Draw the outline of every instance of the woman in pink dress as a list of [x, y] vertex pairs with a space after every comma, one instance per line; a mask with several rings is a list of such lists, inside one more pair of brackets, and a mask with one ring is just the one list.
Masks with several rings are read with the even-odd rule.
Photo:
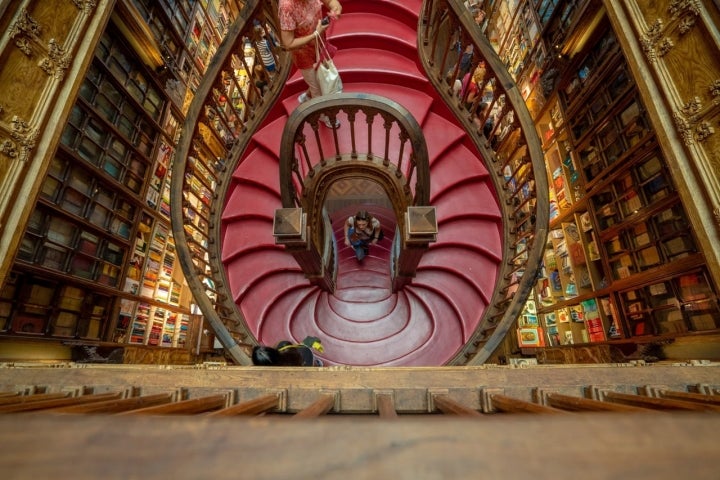
[[[329, 25], [322, 23], [322, 9], [323, 5], [327, 8], [330, 18], [337, 20], [340, 16], [342, 8], [338, 0], [280, 0], [278, 9], [281, 34], [281, 41], [284, 47], [291, 52], [293, 63], [300, 71], [309, 89], [300, 95], [298, 99], [301, 103], [309, 99], [321, 96], [320, 88], [316, 78], [315, 69], [316, 57], [315, 46], [316, 38], [323, 34]], [[332, 129], [332, 125], [325, 115], [322, 122]], [[336, 49], [326, 42], [331, 57]]]

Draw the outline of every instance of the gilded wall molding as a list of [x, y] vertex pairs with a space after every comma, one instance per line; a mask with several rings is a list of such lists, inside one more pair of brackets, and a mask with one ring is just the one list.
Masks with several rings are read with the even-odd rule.
[[659, 18], [652, 20], [640, 36], [640, 43], [650, 63], [655, 63], [659, 57], [665, 56], [675, 47], [676, 41], [672, 36], [677, 33], [677, 36], [683, 36], [689, 33], [696, 24], [699, 15], [701, 11], [699, 0], [672, 0], [667, 7], [667, 12], [669, 16], [666, 22]]
[[68, 114], [70, 107], [68, 99], [73, 97], [83, 77], [87, 56], [92, 55], [99, 32], [104, 28], [111, 13], [114, 0], [74, 0], [68, 1], [21, 0], [11, 3], [14, 7], [0, 8], [0, 22], [7, 26], [0, 34], [0, 54], [4, 60], [0, 64], [0, 224], [0, 284], [7, 273], [20, 240], [16, 232], [23, 230], [32, 209], [17, 208], [27, 202], [34, 202]]
[[622, 44], [647, 107], [661, 147], [671, 169], [677, 188], [693, 224], [713, 278], [720, 284], [720, 30], [720, 9], [705, 0], [626, 0], [622, 2], [603, 0], [604, 5]]
[[67, 53], [63, 47], [59, 45], [55, 39], [50, 39], [48, 46], [48, 56], [40, 61], [39, 66], [49, 75], [61, 81], [72, 60], [71, 56]]
[[90, 14], [97, 4], [96, 0], [72, 0], [72, 3], [81, 11], [85, 14]]
[[0, 122], [0, 132], [5, 133], [0, 139], [0, 152], [12, 160], [19, 161], [24, 163], [28, 161], [36, 144], [39, 133], [37, 128], [31, 128], [27, 122], [13, 115], [9, 126]]
[[27, 10], [24, 7], [20, 12], [18, 19], [11, 25], [9, 36], [15, 40], [15, 44], [26, 56], [31, 57], [33, 52], [31, 46], [34, 43], [39, 43], [39, 38], [41, 34], [41, 28], [37, 21], [30, 16]]
[[708, 105], [703, 105], [701, 98], [697, 95], [681, 106], [673, 115], [678, 130], [686, 146], [691, 147], [697, 142], [703, 142], [716, 132], [713, 126], [714, 119], [720, 116], [720, 79], [717, 79], [706, 88], [710, 97], [710, 101]]
[[36, 56], [41, 57], [37, 65], [48, 75], [53, 77], [58, 80], [62, 80], [66, 71], [71, 63], [72, 59], [68, 53], [66, 48], [59, 43], [55, 38], [50, 38], [45, 46], [41, 39], [42, 29], [39, 23], [33, 18], [29, 14], [26, 9], [22, 9], [18, 18], [11, 27], [10, 32], [10, 38], [13, 38], [15, 46], [21, 50], [27, 57], [32, 58]]

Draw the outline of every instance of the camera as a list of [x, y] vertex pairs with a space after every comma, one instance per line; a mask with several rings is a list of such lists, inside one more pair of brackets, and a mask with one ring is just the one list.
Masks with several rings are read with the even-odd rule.
[[330, 22], [330, 18], [329, 16], [325, 16], [321, 21], [321, 24], [324, 25], [328, 25]]

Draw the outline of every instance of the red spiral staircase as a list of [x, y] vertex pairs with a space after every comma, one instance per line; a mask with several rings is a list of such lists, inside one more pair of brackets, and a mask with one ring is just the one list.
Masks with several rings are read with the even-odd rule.
[[[330, 294], [309, 283], [291, 255], [275, 244], [272, 229], [275, 209], [280, 208], [279, 163], [280, 138], [289, 114], [298, 106], [297, 97], [306, 87], [298, 72], [292, 73], [279, 101], [254, 136], [233, 175], [222, 217], [222, 258], [231, 292], [250, 330], [261, 344], [272, 344], [285, 339], [299, 341], [309, 334], [321, 338], [326, 351], [321, 355], [326, 365], [397, 366], [430, 366], [448, 363], [474, 332], [491, 298], [502, 258], [502, 220], [496, 193], [484, 163], [418, 66], [416, 45], [418, 14], [421, 9], [421, 0], [343, 1], [343, 16], [329, 28], [329, 40], [340, 49], [334, 59], [341, 73], [345, 92], [371, 93], [392, 99], [411, 112], [423, 129], [430, 157], [431, 205], [436, 206], [439, 229], [437, 240], [425, 253], [412, 284], [397, 292], [391, 290], [389, 259], [395, 224], [393, 211], [376, 204], [350, 205], [330, 212], [338, 248], [337, 290]], [[386, 236], [360, 265], [351, 250], [344, 246], [343, 221], [361, 207], [369, 209], [381, 220]], [[319, 134], [331, 136], [333, 131], [322, 126]], [[348, 125], [342, 113], [338, 119]]]

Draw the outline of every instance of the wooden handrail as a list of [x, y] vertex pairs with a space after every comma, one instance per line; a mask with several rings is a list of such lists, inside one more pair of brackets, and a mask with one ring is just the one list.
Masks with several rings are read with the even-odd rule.
[[711, 395], [690, 392], [670, 391], [665, 390], [660, 392], [660, 396], [663, 398], [680, 400], [715, 405], [720, 405], [720, 395], [715, 394]]
[[[506, 247], [492, 298], [474, 334], [450, 363], [478, 365], [486, 361], [512, 328], [530, 293], [540, 267], [549, 224], [549, 210], [548, 187], [541, 142], [523, 98], [505, 66], [479, 28], [461, 0], [426, 0], [423, 4], [421, 23], [418, 34], [420, 60], [430, 80], [460, 123], [464, 125], [470, 138], [484, 159], [500, 199], [500, 205], [503, 216], [503, 243]], [[453, 94], [453, 84], [459, 79], [457, 44], [463, 47], [472, 44], [474, 55], [471, 73], [482, 59], [486, 64], [485, 77], [479, 89], [485, 95], [486, 91], [492, 91], [492, 95], [484, 109], [475, 114], [481, 100], [477, 98], [468, 109], [465, 105], [466, 98], [459, 98]]]
[[35, 402], [55, 399], [64, 398], [69, 396], [69, 392], [59, 392], [55, 393], [48, 393], [25, 395], [15, 395], [10, 397], [6, 397], [0, 398], [0, 406], [15, 404]]
[[663, 398], [648, 397], [639, 395], [621, 393], [609, 391], [604, 393], [604, 399], [613, 402], [649, 408], [665, 410], [713, 411], [720, 412], [720, 406], [707, 404], [703, 404], [690, 401], [679, 400]]
[[[270, 41], [276, 67], [267, 90], [261, 90], [250, 81], [245, 92], [236, 77], [236, 66], [232, 62], [240, 62], [246, 70], [249, 66], [244, 58], [245, 38], [253, 38], [256, 22], [268, 36], [278, 36], [279, 29], [276, 24], [277, 0], [264, 2], [246, 2], [243, 9], [230, 27], [196, 90], [186, 116], [174, 161], [170, 197], [172, 232], [176, 242], [177, 256], [195, 302], [229, 356], [237, 363], [243, 365], [251, 364], [251, 360], [237, 342], [252, 336], [247, 328], [242, 315], [229, 293], [219, 250], [220, 245], [221, 205], [230, 184], [229, 180], [243, 150], [279, 95], [291, 71], [290, 53]], [[229, 92], [236, 92], [243, 101], [243, 109], [233, 103], [232, 96]]]

